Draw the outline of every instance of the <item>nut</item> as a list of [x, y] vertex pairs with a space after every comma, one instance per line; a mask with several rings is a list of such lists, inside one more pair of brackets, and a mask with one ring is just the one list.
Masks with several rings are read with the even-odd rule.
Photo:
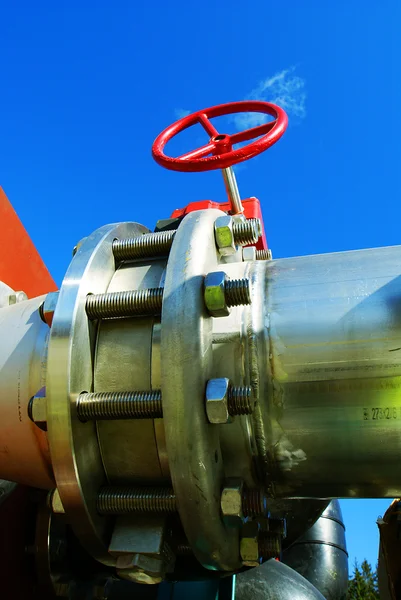
[[253, 246], [242, 247], [242, 258], [244, 262], [253, 261], [257, 260], [256, 259], [256, 248], [257, 247]]
[[262, 561], [259, 551], [259, 523], [256, 521], [251, 521], [244, 524], [241, 534], [240, 549], [240, 554], [244, 565], [252, 567], [259, 566]]
[[44, 302], [42, 311], [43, 319], [50, 328], [53, 320], [54, 313], [57, 303], [59, 295], [59, 292], [51, 292], [47, 294]]
[[88, 237], [84, 237], [75, 245], [72, 252], [72, 256], [74, 257], [77, 252], [82, 245], [85, 241], [87, 238]]
[[11, 293], [8, 297], [8, 301], [9, 305], [12, 305], [17, 304], [28, 299], [28, 297], [26, 293], [22, 291], [18, 291]]
[[221, 272], [213, 272], [206, 275], [204, 282], [204, 296], [205, 304], [211, 316], [216, 317], [228, 316], [230, 313], [229, 307], [227, 305], [225, 295], [225, 284], [227, 277], [225, 273], [220, 271]]
[[217, 218], [214, 224], [215, 235], [215, 239], [218, 250], [221, 256], [227, 256], [235, 254], [237, 249], [234, 241], [233, 224], [233, 219], [230, 215], [226, 215]]
[[53, 513], [58, 514], [64, 514], [65, 512], [59, 493], [57, 488], [56, 488], [49, 493], [49, 497], [50, 507]]
[[166, 564], [162, 557], [155, 557], [142, 554], [134, 554], [132, 555], [125, 555], [117, 557], [116, 566], [118, 576], [122, 578], [133, 582], [145, 584], [157, 584], [162, 581], [166, 572]]
[[242, 504], [243, 482], [240, 480], [231, 480], [224, 488], [221, 497], [221, 509], [224, 522], [228, 525], [240, 525], [244, 519]]
[[209, 422], [213, 424], [221, 424], [228, 423], [230, 420], [228, 401], [228, 396], [230, 381], [226, 378], [218, 378], [209, 380], [206, 387], [206, 411]]

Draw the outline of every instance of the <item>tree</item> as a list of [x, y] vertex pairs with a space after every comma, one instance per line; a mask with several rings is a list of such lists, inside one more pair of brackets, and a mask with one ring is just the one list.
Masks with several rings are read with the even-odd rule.
[[378, 588], [378, 583], [377, 570], [373, 571], [371, 566], [365, 559], [360, 566], [355, 561], [353, 577], [349, 581], [347, 600], [379, 600], [380, 598]]

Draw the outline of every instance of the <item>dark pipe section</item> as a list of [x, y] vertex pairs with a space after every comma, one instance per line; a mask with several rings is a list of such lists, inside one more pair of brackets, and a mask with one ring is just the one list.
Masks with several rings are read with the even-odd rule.
[[348, 554], [346, 548], [345, 532], [339, 500], [332, 500], [321, 516], [312, 527], [283, 553], [283, 562], [306, 578], [316, 588], [320, 591], [327, 600], [345, 600], [347, 592], [348, 580]]
[[257, 599], [270, 600], [325, 600], [319, 591], [308, 581], [298, 573], [286, 565], [275, 560], [269, 560], [260, 567], [252, 569], [236, 576], [235, 596], [235, 600], [253, 600]]

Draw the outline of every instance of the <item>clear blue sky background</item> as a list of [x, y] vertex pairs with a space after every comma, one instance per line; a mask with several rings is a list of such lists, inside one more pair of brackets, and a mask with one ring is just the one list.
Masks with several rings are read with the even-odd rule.
[[[199, 4], [181, 0], [170, 2], [54, 1], [2, 3], [0, 46], [0, 181], [57, 282], [61, 281], [76, 241], [106, 222], [137, 220], [152, 228], [157, 218], [170, 216], [172, 209], [198, 199], [224, 200], [224, 190], [219, 173], [186, 175], [164, 171], [151, 160], [150, 151], [154, 136], [180, 114], [214, 104], [251, 97], [280, 102], [288, 111], [291, 125], [281, 143], [237, 171], [242, 196], [257, 195], [262, 201], [268, 238], [276, 258], [395, 244], [401, 243], [400, 195], [401, 5], [397, 0], [283, 1], [277, 4], [263, 0], [219, 2], [207, 0]], [[348, 501], [343, 503], [351, 560], [367, 558], [374, 563], [377, 555], [376, 517], [384, 511], [388, 501]], [[173, 146], [176, 151], [185, 151], [200, 141], [195, 131]]]

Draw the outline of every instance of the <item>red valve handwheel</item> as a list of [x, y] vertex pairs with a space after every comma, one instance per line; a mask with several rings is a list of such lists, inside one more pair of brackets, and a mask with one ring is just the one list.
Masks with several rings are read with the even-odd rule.
[[[171, 170], [187, 172], [199, 172], [227, 168], [238, 163], [254, 157], [272, 146], [283, 134], [287, 127], [288, 119], [284, 110], [273, 104], [261, 101], [241, 101], [214, 106], [191, 114], [177, 121], [161, 132], [154, 142], [152, 148], [152, 154], [157, 163], [166, 168]], [[211, 122], [211, 118], [243, 112], [254, 112], [266, 114], [273, 116], [274, 120], [232, 135], [220, 134]], [[210, 137], [209, 143], [197, 149], [175, 158], [164, 155], [164, 146], [177, 134], [198, 123], [202, 125]], [[232, 149], [234, 144], [246, 142], [251, 140], [255, 140], [247, 145], [236, 150]]]

